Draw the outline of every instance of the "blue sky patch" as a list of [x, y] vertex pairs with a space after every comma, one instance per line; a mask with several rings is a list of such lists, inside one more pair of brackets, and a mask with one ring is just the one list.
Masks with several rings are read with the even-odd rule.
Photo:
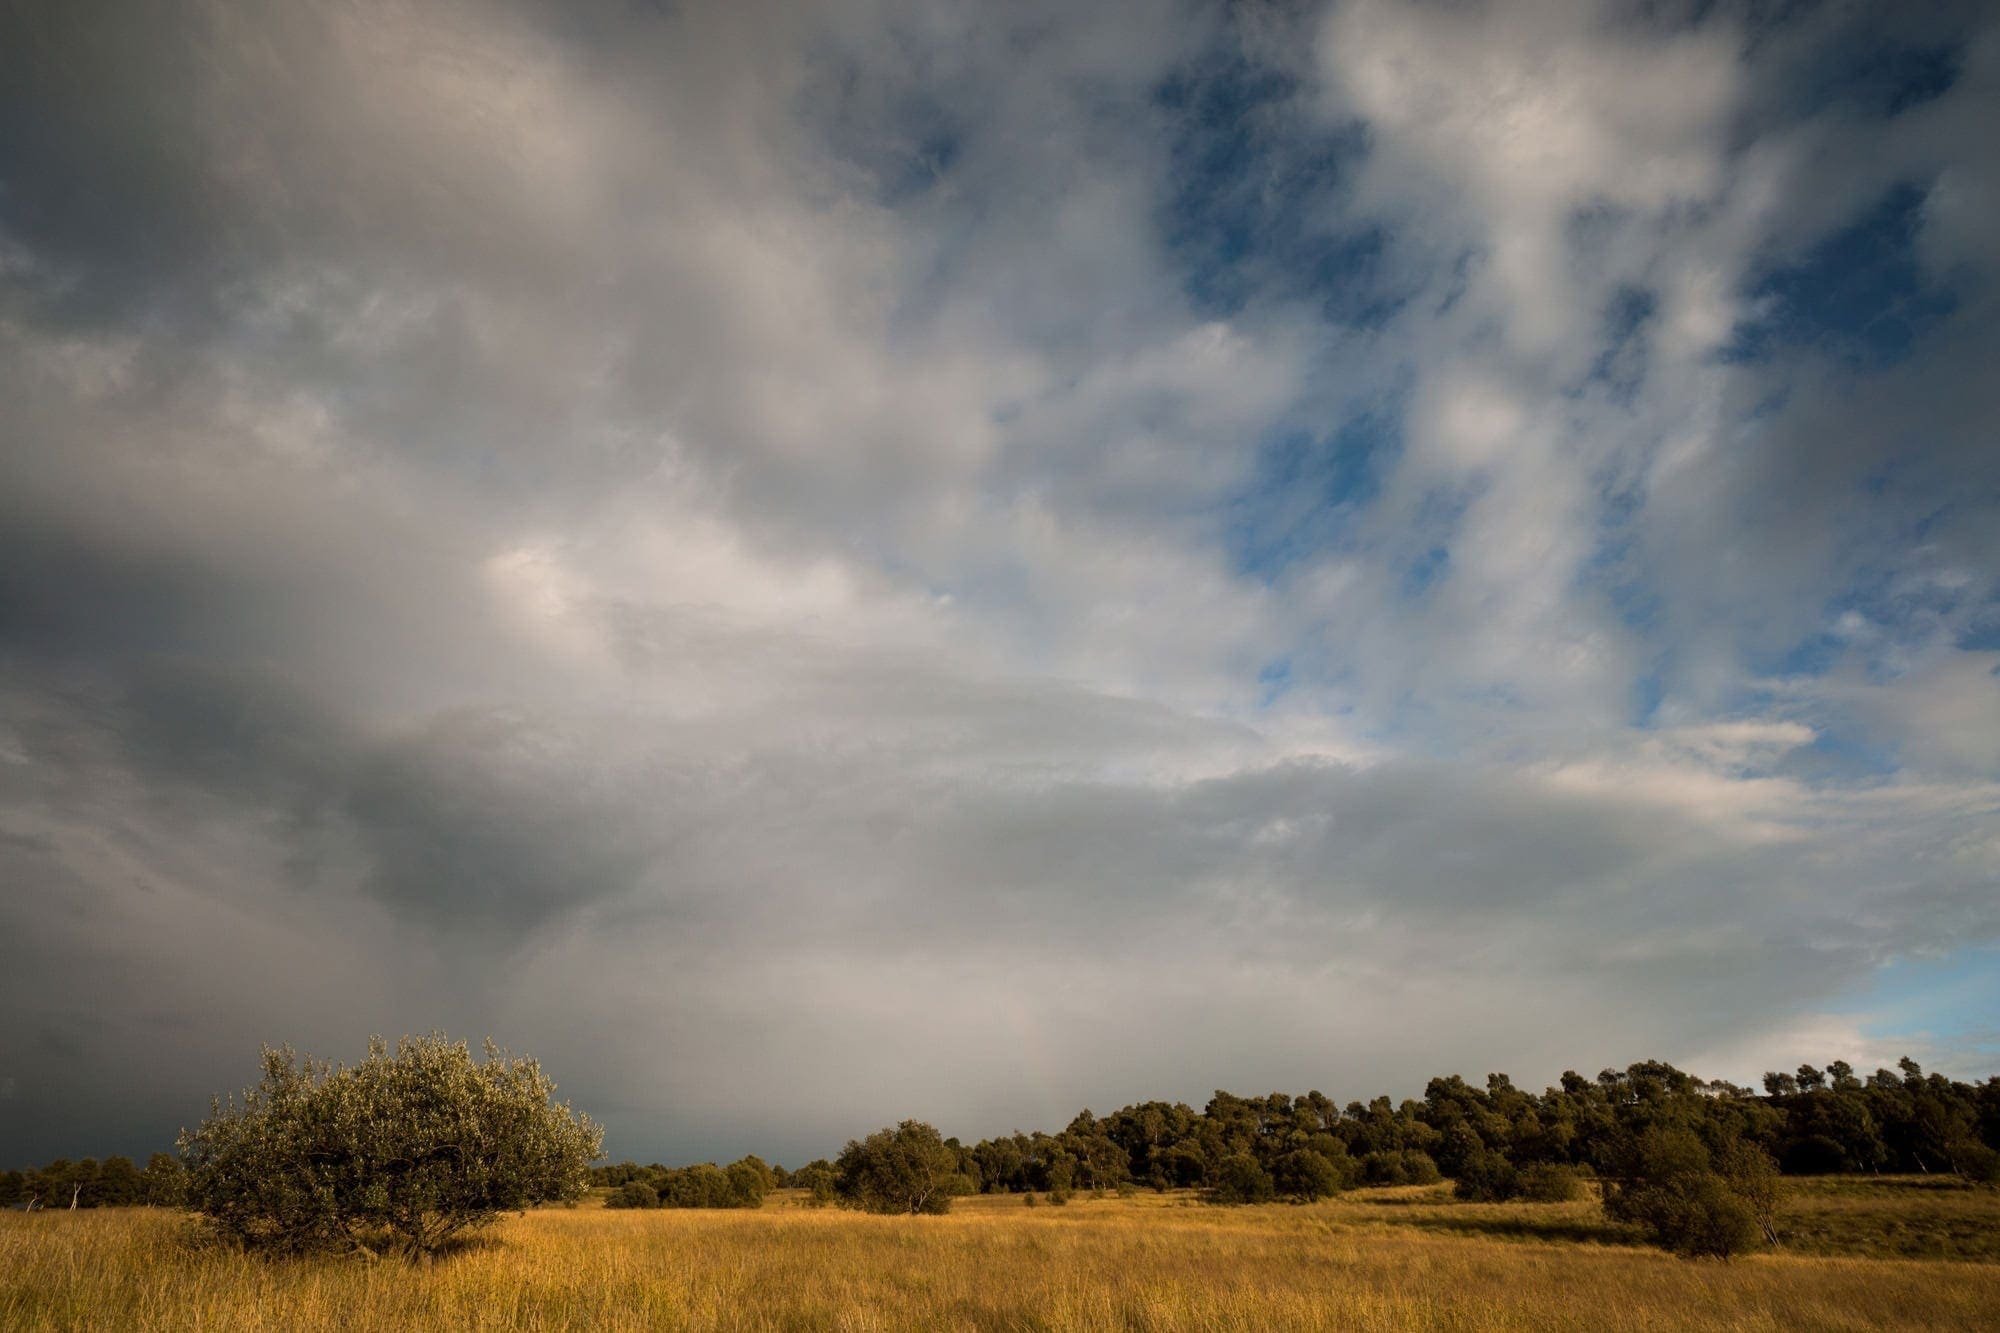
[[1770, 269], [1749, 293], [1764, 313], [1739, 327], [1727, 358], [1756, 364], [1791, 348], [1817, 351], [1859, 369], [1880, 370], [1906, 359], [1917, 342], [1956, 307], [1954, 295], [1930, 283], [1919, 264], [1915, 248], [1925, 191], [1907, 182], [1894, 188], [1861, 219], [1824, 240], [1798, 261]]
[[1296, 77], [1225, 48], [1181, 69], [1159, 87], [1155, 103], [1168, 115], [1171, 170], [1159, 222], [1169, 253], [1182, 269], [1184, 290], [1200, 314], [1227, 318], [1261, 295], [1281, 290], [1288, 299], [1316, 298], [1330, 320], [1363, 327], [1377, 325], [1398, 310], [1403, 298], [1390, 288], [1382, 261], [1386, 238], [1374, 227], [1341, 228], [1330, 225], [1336, 200], [1355, 162], [1368, 150], [1367, 134], [1359, 123], [1328, 131], [1301, 108]]
[[1271, 583], [1299, 563], [1340, 544], [1349, 537], [1353, 520], [1378, 494], [1382, 480], [1401, 448], [1399, 417], [1389, 412], [1357, 416], [1326, 437], [1299, 428], [1273, 435], [1261, 449], [1251, 484], [1228, 506], [1225, 538], [1235, 570]]

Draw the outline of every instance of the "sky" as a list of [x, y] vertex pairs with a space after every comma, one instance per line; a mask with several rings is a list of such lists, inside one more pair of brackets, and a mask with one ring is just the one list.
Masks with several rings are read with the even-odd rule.
[[276, 1043], [356, 1059], [370, 1035], [440, 1030], [534, 1054], [623, 1159], [802, 1161], [906, 1116], [971, 1140], [1147, 1099], [1318, 1088], [1344, 1102], [1503, 1069], [1528, 1086], [1652, 1057], [1741, 1082], [1809, 1060], [2000, 1073], [2000, 17], [1991, 5], [1540, 0], [1090, 3], [365, 0], [13, 5], [0, 18], [0, 1146], [9, 1163], [162, 1148]]

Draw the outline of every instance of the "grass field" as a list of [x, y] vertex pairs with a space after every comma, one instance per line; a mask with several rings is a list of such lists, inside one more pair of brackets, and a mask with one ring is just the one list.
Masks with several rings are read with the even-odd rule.
[[148, 1209], [0, 1215], [0, 1327], [143, 1329], [810, 1329], [1819, 1329], [2000, 1327], [2000, 1194], [1931, 1182], [1838, 1180], [1796, 1186], [1787, 1214], [1787, 1249], [1726, 1263], [1681, 1261], [1635, 1245], [1592, 1204], [1459, 1205], [1441, 1188], [1359, 1191], [1321, 1205], [1221, 1209], [1170, 1196], [1081, 1198], [1065, 1208], [1026, 1208], [1017, 1196], [960, 1200], [949, 1218], [885, 1218], [807, 1209], [781, 1195], [756, 1212], [607, 1211], [591, 1204], [510, 1218], [464, 1251], [424, 1267], [349, 1259], [273, 1262], [187, 1245], [182, 1218]]

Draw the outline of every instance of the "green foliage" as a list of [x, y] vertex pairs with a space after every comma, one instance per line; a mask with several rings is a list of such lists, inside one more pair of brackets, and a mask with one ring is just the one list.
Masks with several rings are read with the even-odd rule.
[[464, 1232], [536, 1203], [577, 1198], [588, 1185], [588, 1165], [601, 1146], [601, 1130], [553, 1099], [555, 1087], [533, 1060], [511, 1058], [488, 1043], [482, 1063], [465, 1046], [434, 1035], [401, 1040], [392, 1053], [380, 1038], [372, 1039], [366, 1060], [350, 1068], [300, 1058], [289, 1048], [265, 1050], [261, 1083], [226, 1105], [218, 1101], [200, 1128], [182, 1133], [179, 1146], [187, 1178], [186, 1200], [221, 1234], [247, 1247], [282, 1253], [303, 1253], [351, 1246], [363, 1230], [387, 1230], [408, 1254], [434, 1252]]
[[1277, 1194], [1289, 1199], [1306, 1202], [1335, 1195], [1343, 1186], [1342, 1172], [1331, 1159], [1319, 1152], [1306, 1148], [1292, 1151], [1277, 1159], [1271, 1170], [1271, 1177]]
[[[1761, 1229], [1753, 1201], [1733, 1187], [1731, 1178], [1716, 1169], [1717, 1162], [1698, 1136], [1688, 1129], [1656, 1126], [1647, 1130], [1630, 1150], [1624, 1176], [1606, 1198], [1606, 1211], [1613, 1218], [1638, 1224], [1660, 1245], [1682, 1256], [1728, 1258], [1755, 1243]], [[1731, 1144], [1724, 1150], [1724, 1163], [1745, 1174], [1762, 1176], [1762, 1168], [1746, 1153], [1756, 1150]]]
[[140, 1178], [141, 1202], [152, 1206], [179, 1207], [186, 1203], [188, 1186], [186, 1172], [178, 1158], [163, 1152], [155, 1152], [149, 1158]]
[[655, 1208], [660, 1205], [660, 1195], [653, 1186], [642, 1181], [633, 1180], [619, 1187], [606, 1201], [606, 1207], [616, 1209]]
[[729, 1168], [741, 1167], [755, 1174], [758, 1182], [756, 1196], [760, 1202], [763, 1196], [776, 1188], [780, 1188], [782, 1168], [774, 1168], [755, 1154], [748, 1154]]
[[771, 1174], [760, 1160], [746, 1158], [733, 1163], [724, 1169], [727, 1206], [753, 1208], [760, 1206], [771, 1182]]
[[1276, 1197], [1276, 1185], [1271, 1174], [1249, 1152], [1240, 1152], [1223, 1159], [1209, 1192], [1210, 1201], [1222, 1204], [1250, 1204], [1268, 1202]]
[[1454, 1194], [1460, 1199], [1482, 1202], [1502, 1202], [1519, 1197], [1523, 1192], [1522, 1176], [1509, 1161], [1498, 1153], [1480, 1147], [1464, 1155], [1454, 1187]]
[[1362, 1180], [1369, 1185], [1388, 1186], [1434, 1184], [1443, 1178], [1437, 1164], [1426, 1152], [1412, 1149], [1398, 1152], [1379, 1152], [1367, 1154], [1360, 1161]]
[[724, 1170], [712, 1163], [699, 1163], [690, 1166], [664, 1171], [657, 1177], [661, 1207], [716, 1209], [746, 1206], [735, 1197], [732, 1181]]
[[1551, 1203], [1572, 1201], [1582, 1195], [1582, 1184], [1575, 1170], [1569, 1167], [1548, 1163], [1538, 1163], [1524, 1168], [1518, 1173], [1519, 1197], [1530, 1202]]
[[837, 1193], [851, 1206], [875, 1213], [947, 1214], [952, 1196], [966, 1191], [967, 1183], [960, 1173], [958, 1155], [933, 1126], [908, 1119], [892, 1129], [885, 1128], [860, 1141], [849, 1141], [835, 1164]]
[[823, 1159], [814, 1161], [791, 1174], [792, 1186], [806, 1191], [808, 1206], [823, 1207], [837, 1201], [837, 1175], [832, 1165]]

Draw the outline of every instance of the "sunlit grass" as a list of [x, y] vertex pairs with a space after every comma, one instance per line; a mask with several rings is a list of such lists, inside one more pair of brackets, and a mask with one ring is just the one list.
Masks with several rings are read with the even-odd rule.
[[[782, 1197], [756, 1212], [546, 1210], [508, 1219], [468, 1249], [426, 1267], [351, 1259], [269, 1262], [188, 1244], [183, 1220], [152, 1209], [0, 1216], [0, 1328], [364, 1330], [386, 1328], [1098, 1329], [1799, 1329], [2000, 1327], [2000, 1265], [1770, 1253], [1726, 1264], [1685, 1262], [1633, 1245], [1590, 1204], [1477, 1206], [1453, 1203], [1434, 1190], [1365, 1191], [1314, 1207], [1209, 1208], [1162, 1196], [1078, 1200], [1065, 1208], [1026, 1208], [1018, 1197], [963, 1199], [949, 1218], [887, 1218], [805, 1209]], [[1919, 1191], [1802, 1191], [1801, 1212], [1839, 1218], [1849, 1239], [1884, 1230]], [[1990, 1191], [1949, 1195], [1956, 1216], [2000, 1217]]]

